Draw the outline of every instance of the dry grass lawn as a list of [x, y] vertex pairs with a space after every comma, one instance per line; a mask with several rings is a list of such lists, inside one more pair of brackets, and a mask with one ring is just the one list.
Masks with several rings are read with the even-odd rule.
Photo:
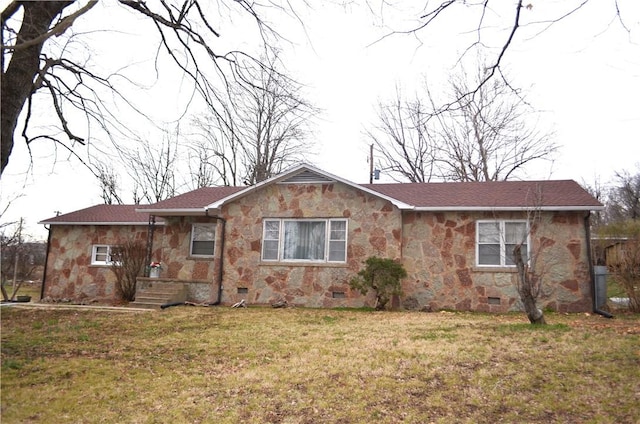
[[547, 314], [547, 327], [531, 327], [523, 315], [492, 315], [461, 313], [382, 312], [347, 310], [176, 307], [154, 312], [119, 312], [53, 309], [16, 306], [2, 308], [2, 336], [1, 417], [3, 423], [392, 423], [499, 423], [637, 423], [640, 419], [640, 316], [620, 315], [611, 321], [596, 315]]

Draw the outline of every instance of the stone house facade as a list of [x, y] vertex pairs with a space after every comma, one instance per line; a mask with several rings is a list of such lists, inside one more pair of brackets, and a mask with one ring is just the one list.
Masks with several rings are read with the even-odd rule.
[[[96, 257], [96, 246], [113, 246], [128, 236], [148, 240], [150, 260], [163, 263], [159, 281], [181, 282], [187, 285], [189, 301], [232, 304], [244, 299], [250, 305], [267, 305], [278, 300], [305, 307], [350, 307], [373, 306], [374, 296], [352, 291], [348, 283], [370, 255], [400, 260], [409, 274], [403, 281], [403, 294], [394, 304], [408, 309], [444, 309], [501, 312], [520, 309], [516, 285], [516, 270], [508, 253], [514, 243], [522, 241], [544, 280], [539, 306], [567, 312], [588, 311], [592, 309], [592, 283], [588, 241], [589, 212], [603, 207], [574, 181], [396, 184], [359, 185], [304, 164], [254, 186], [202, 188], [149, 206], [124, 206], [109, 218], [90, 218], [108, 206], [104, 205], [42, 221], [50, 227], [49, 259], [44, 284], [46, 297], [76, 299], [84, 297], [108, 298], [114, 294], [112, 271]], [[141, 276], [138, 283], [144, 285], [149, 279]]]

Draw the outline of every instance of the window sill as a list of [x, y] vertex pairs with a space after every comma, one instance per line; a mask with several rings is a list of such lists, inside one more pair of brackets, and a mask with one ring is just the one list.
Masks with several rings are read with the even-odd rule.
[[262, 266], [267, 266], [290, 267], [314, 267], [337, 268], [345, 268], [349, 265], [347, 263], [325, 262], [300, 262], [278, 261], [261, 261], [259, 265]]
[[475, 266], [472, 268], [473, 272], [481, 272], [502, 273], [516, 273], [517, 271], [517, 267], [505, 266]]
[[190, 255], [185, 259], [189, 260], [200, 261], [210, 261], [215, 259], [215, 257], [214, 255], [208, 256], [198, 256]]

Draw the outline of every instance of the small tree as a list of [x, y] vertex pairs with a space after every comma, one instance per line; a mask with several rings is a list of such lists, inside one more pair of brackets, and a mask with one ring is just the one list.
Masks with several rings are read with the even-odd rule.
[[624, 292], [629, 301], [628, 307], [631, 312], [640, 312], [640, 220], [629, 220], [611, 224], [600, 229], [599, 234], [601, 238], [617, 240], [620, 242], [611, 248], [611, 252], [607, 258], [607, 264], [616, 282]]
[[531, 324], [537, 324], [544, 325], [546, 322], [542, 310], [537, 307], [536, 301], [540, 293], [543, 279], [535, 273], [535, 267], [531, 265], [523, 254], [522, 249], [523, 245], [520, 243], [515, 245], [513, 252], [514, 259], [517, 269], [517, 287], [520, 298], [523, 303], [527, 316]]
[[408, 275], [401, 264], [391, 259], [385, 258], [380, 258], [372, 256], [365, 261], [366, 266], [358, 273], [357, 277], [352, 278], [349, 284], [352, 289], [360, 291], [364, 295], [370, 290], [374, 290], [376, 297], [376, 310], [383, 310], [393, 295], [401, 295], [402, 293], [400, 280]]
[[146, 262], [146, 246], [142, 241], [130, 239], [118, 246], [113, 248], [111, 257], [112, 261], [112, 269], [116, 277], [116, 290], [120, 298], [126, 301], [131, 301], [135, 300], [137, 277], [142, 276]]

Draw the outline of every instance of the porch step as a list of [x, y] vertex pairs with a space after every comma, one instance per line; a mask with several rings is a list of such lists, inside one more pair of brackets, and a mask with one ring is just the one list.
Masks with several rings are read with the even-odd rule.
[[186, 301], [186, 287], [183, 283], [165, 282], [152, 282], [147, 287], [137, 289], [135, 301], [129, 304], [134, 307], [156, 309], [160, 309], [161, 305], [168, 303], [182, 302]]

